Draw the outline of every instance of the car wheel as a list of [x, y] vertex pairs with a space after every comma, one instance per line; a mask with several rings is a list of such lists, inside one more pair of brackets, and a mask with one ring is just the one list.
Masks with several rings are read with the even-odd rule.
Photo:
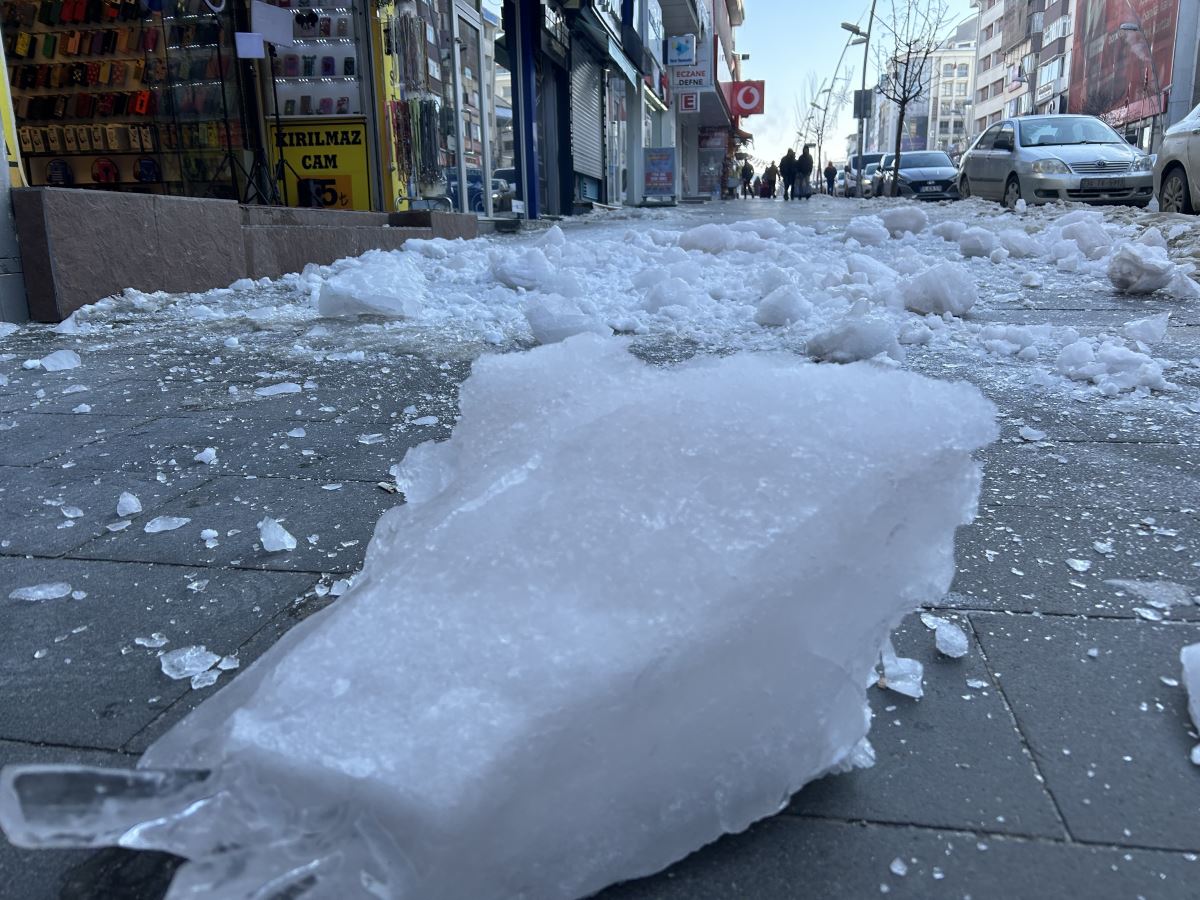
[[1003, 205], [1009, 209], [1014, 209], [1018, 201], [1021, 200], [1021, 189], [1019, 180], [1016, 175], [1011, 175], [1006, 184], [1003, 199]]
[[964, 174], [960, 182], [959, 189], [960, 197], [963, 199], [969, 199], [972, 195], [969, 180]]
[[1160, 187], [1159, 202], [1161, 212], [1187, 213], [1191, 214], [1193, 210], [1186, 176], [1184, 170], [1180, 167], [1175, 167], [1164, 178]]

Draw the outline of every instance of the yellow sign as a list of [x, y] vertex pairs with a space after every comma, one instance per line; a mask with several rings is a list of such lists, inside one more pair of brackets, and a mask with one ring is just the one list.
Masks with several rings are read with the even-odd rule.
[[[288, 205], [301, 207], [368, 211], [372, 209], [370, 188], [367, 128], [365, 118], [340, 116], [331, 118], [309, 118], [284, 121], [282, 125], [282, 152], [285, 163], [283, 187], [286, 191]], [[272, 120], [269, 124], [270, 153], [275, 157], [278, 152], [275, 124]]]
[[12, 187], [23, 187], [25, 183], [19, 144], [16, 135], [15, 117], [10, 92], [2, 46], [0, 46], [0, 103], [0, 118], [3, 122], [3, 137], [9, 169], [9, 176]]

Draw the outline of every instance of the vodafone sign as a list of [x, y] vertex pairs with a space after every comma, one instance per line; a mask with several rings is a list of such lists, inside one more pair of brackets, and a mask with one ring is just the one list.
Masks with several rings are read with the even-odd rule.
[[731, 114], [735, 116], [746, 116], [764, 113], [765, 81], [744, 81], [734, 82], [726, 86], [727, 98]]

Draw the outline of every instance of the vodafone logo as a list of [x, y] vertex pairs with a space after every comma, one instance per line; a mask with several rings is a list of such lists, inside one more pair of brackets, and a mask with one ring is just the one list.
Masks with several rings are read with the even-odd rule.
[[746, 81], [732, 84], [729, 96], [731, 111], [735, 116], [746, 116], [756, 114], [762, 114], [764, 110], [764, 103], [765, 83], [761, 81]]

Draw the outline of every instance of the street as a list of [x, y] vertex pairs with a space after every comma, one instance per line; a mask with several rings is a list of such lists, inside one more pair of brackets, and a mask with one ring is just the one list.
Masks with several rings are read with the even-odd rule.
[[[986, 449], [977, 521], [957, 533], [952, 591], [928, 610], [965, 628], [970, 651], [960, 660], [938, 654], [933, 633], [914, 611], [893, 637], [898, 653], [924, 663], [924, 698], [869, 687], [875, 766], [817, 780], [796, 794], [782, 813], [700, 850], [664, 873], [604, 890], [602, 898], [1193, 897], [1200, 849], [1200, 796], [1179, 649], [1200, 640], [1200, 301], [1177, 282], [1143, 296], [1119, 293], [1104, 273], [1121, 245], [1165, 246], [1176, 265], [1200, 260], [1200, 234], [1192, 218], [1131, 210], [1050, 207], [1009, 212], [981, 200], [932, 204], [816, 198], [803, 203], [742, 200], [665, 210], [620, 211], [467, 243], [435, 240], [282, 279], [196, 295], [129, 294], [83, 310], [65, 330], [29, 324], [0, 338], [0, 588], [8, 625], [0, 634], [0, 763], [63, 762], [130, 767], [150, 744], [231, 681], [290, 628], [350, 591], [379, 516], [400, 501], [390, 470], [411, 446], [452, 433], [459, 386], [479, 356], [520, 352], [582, 332], [605, 334], [656, 366], [739, 352], [783, 352], [797, 360], [898, 368], [975, 385], [999, 407], [1000, 439]], [[161, 898], [176, 864], [167, 857], [119, 850], [25, 852], [0, 841], [0, 894], [20, 898]], [[191, 644], [237, 660], [212, 686], [196, 689], [161, 672], [158, 654]], [[266, 516], [280, 521], [298, 542], [289, 553], [263, 551], [258, 524]], [[9, 599], [21, 587], [68, 582], [75, 595], [34, 602]], [[113, 528], [122, 491], [140, 499], [133, 526]], [[77, 352], [80, 364], [57, 371], [44, 360], [60, 349]], [[189, 520], [173, 530], [147, 533], [141, 525], [155, 516]], [[406, 317], [353, 316], [404, 304]]]

